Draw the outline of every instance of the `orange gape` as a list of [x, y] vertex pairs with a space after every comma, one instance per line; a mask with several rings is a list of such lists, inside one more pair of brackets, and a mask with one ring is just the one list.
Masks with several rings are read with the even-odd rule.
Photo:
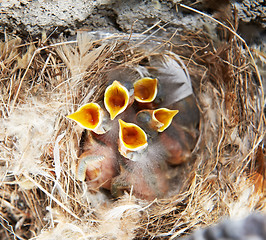
[[173, 118], [179, 111], [177, 110], [172, 110], [165, 108], [159, 108], [161, 109], [154, 110], [153, 113], [153, 117], [158, 121], [161, 123], [162, 123], [162, 127], [161, 127], [156, 131], [161, 132], [162, 132], [167, 128], [168, 128], [171, 123]]
[[153, 101], [155, 98], [157, 94], [157, 82], [158, 82], [156, 78], [142, 78], [134, 83], [134, 92], [136, 101], [144, 103], [148, 103]]
[[106, 108], [110, 115], [111, 120], [112, 120], [118, 115], [124, 111], [128, 107], [129, 101], [129, 94], [128, 90], [117, 81], [114, 81], [111, 85], [106, 88], [104, 96], [104, 103]]
[[147, 138], [145, 132], [140, 128], [137, 125], [133, 124], [127, 123], [121, 120], [119, 120], [120, 126], [121, 136], [121, 140], [127, 148], [135, 150], [134, 149], [141, 147], [146, 144], [147, 144]]
[[100, 118], [100, 107], [98, 104], [94, 103], [88, 103], [79, 108], [76, 112], [67, 116], [68, 118], [73, 120], [75, 121], [81, 126], [87, 129], [91, 130], [95, 129], [98, 125], [101, 119]]
[[146, 133], [138, 126], [135, 124], [131, 123], [127, 123], [120, 119], [119, 120], [119, 138], [118, 149], [122, 156], [129, 158], [134, 161], [134, 160], [129, 157], [129, 154], [133, 152], [140, 152], [146, 148], [148, 146], [147, 137]]
[[[136, 116], [137, 123], [141, 126], [143, 125], [145, 129], [146, 130], [153, 131], [162, 132], [168, 128], [172, 122], [174, 116], [180, 111], [176, 110], [172, 110], [165, 108], [159, 108], [161, 109], [153, 110], [143, 110], [138, 112]], [[148, 116], [148, 118], [143, 116]]]
[[71, 119], [78, 123], [81, 127], [89, 130], [94, 132], [98, 134], [103, 134], [110, 130], [110, 126], [108, 126], [108, 120], [106, 120], [106, 113], [99, 104], [95, 103], [89, 103], [82, 106], [75, 112], [67, 116], [67, 118]]

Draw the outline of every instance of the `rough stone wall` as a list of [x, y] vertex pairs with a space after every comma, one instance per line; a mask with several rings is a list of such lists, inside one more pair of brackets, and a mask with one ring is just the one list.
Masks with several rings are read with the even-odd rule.
[[[226, 1], [216, 0], [204, 0], [200, 1], [192, 0], [174, 0], [170, 1], [148, 0], [68, 0], [61, 1], [57, 0], [2, 0], [0, 3], [0, 32], [8, 31], [7, 32], [25, 36], [29, 35], [32, 37], [38, 36], [43, 30], [48, 34], [55, 30], [55, 33], [65, 33], [71, 35], [75, 33], [75, 30], [82, 28], [89, 30], [103, 30], [111, 32], [141, 32], [147, 29], [159, 21], [162, 21], [161, 27], [166, 22], [165, 28], [173, 27], [180, 30], [187, 29], [192, 30], [203, 27], [206, 20], [199, 15], [176, 7], [176, 3], [183, 3], [194, 7], [208, 13], [212, 13], [222, 8]], [[231, 1], [238, 10], [240, 20], [245, 24], [255, 23], [259, 29], [259, 33], [265, 31], [266, 21], [265, 17], [266, 11], [266, 7], [263, 0], [240, 0], [236, 1]]]
[[244, 22], [252, 22], [250, 21], [256, 22], [261, 24], [264, 29], [266, 26], [266, 4], [264, 0], [241, 0], [243, 1], [239, 1], [234, 4], [235, 6], [238, 10], [238, 15], [240, 19]]
[[81, 28], [92, 30], [104, 30], [114, 32], [120, 32], [118, 31], [129, 32], [132, 30], [136, 32], [140, 32], [145, 30], [160, 20], [164, 22], [168, 22], [179, 26], [196, 27], [195, 21], [201, 17], [188, 16], [184, 17], [182, 13], [176, 13], [174, 1], [166, 1], [150, 0], [142, 1], [134, 0], [130, 1], [126, 0], [111, 1], [105, 0], [86, 0], [66, 0], [62, 1], [48, 0], [29, 1], [25, 0], [3, 0], [0, 4], [0, 31], [11, 31], [15, 34], [29, 34], [35, 36], [41, 33], [41, 31], [51, 32], [57, 28], [57, 32], [68, 32], [72, 34], [74, 30]]
[[79, 0], [75, 1], [71, 0], [58, 1], [52, 0], [36, 0], [32, 1], [22, 0], [3, 0], [0, 4], [0, 12], [1, 16], [0, 21], [0, 31], [5, 30], [10, 31], [15, 34], [30, 34], [31, 36], [35, 36], [39, 34], [44, 30], [48, 32], [53, 31], [56, 27], [60, 28], [57, 30], [60, 31], [67, 29], [73, 29], [77, 28], [78, 23], [85, 21], [90, 15], [99, 2], [90, 0], [86, 1]]

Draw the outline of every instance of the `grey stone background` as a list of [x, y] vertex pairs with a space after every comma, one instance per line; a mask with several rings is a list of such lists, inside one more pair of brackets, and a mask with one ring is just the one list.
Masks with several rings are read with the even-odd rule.
[[[170, 1], [148, 0], [53, 0], [0, 0], [0, 32], [4, 33], [5, 31], [13, 34], [34, 37], [38, 36], [42, 31], [46, 31], [47, 35], [52, 32], [58, 34], [63, 32], [68, 35], [73, 35], [77, 29], [83, 28], [89, 30], [103, 30], [111, 32], [141, 32], [147, 29], [160, 20], [164, 23], [168, 23], [166, 28], [172, 27], [178, 30], [188, 29], [192, 30], [203, 27], [206, 23], [206, 19], [195, 13], [176, 7], [180, 2], [207, 13], [212, 14], [224, 6], [229, 0], [203, 0], [199, 1], [193, 0], [174, 0]], [[260, 43], [265, 40], [266, 14], [266, 4], [264, 0], [242, 0], [234, 1], [230, 1], [237, 10], [240, 21], [240, 26], [239, 31], [246, 38], [248, 42], [256, 42]]]

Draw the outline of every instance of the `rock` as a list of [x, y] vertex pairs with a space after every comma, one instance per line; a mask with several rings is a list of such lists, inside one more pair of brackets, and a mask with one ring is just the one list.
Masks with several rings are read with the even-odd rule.
[[[193, 30], [198, 29], [202, 29], [208, 20], [200, 15], [190, 11], [180, 8], [176, 8], [176, 3], [183, 3], [189, 6], [194, 3], [193, 7], [202, 11], [213, 13], [224, 7], [225, 2], [221, 1], [206, 0], [196, 3], [192, 0], [180, 0], [164, 1], [154, 0], [150, 1], [146, 0], [141, 1], [137, 0], [127, 1], [129, 0], [94, 0], [75, 0], [56, 1], [54, 0], [2, 0], [0, 3], [0, 32], [6, 31], [17, 35], [34, 37], [40, 36], [43, 30], [48, 34], [55, 31], [55, 36], [63, 32], [67, 35], [74, 35], [76, 30], [82, 28], [90, 31], [103, 30], [110, 32], [143, 32], [155, 24], [161, 21], [160, 25], [171, 32], [177, 29], [181, 31], [185, 29]], [[262, 0], [231, 1], [238, 10], [240, 20], [245, 23], [254, 22], [261, 25], [265, 30], [266, 22], [265, 17], [266, 7]]]
[[238, 16], [240, 20], [247, 23], [251, 22], [255, 22], [262, 25], [263, 29], [264, 28], [266, 27], [266, 6], [264, 0], [245, 0], [234, 3], [234, 5], [238, 11]]
[[99, 4], [99, 0], [97, 1], [90, 0], [86, 1], [80, 0], [75, 1], [71, 0], [60, 1], [48, 0], [36, 0], [32, 1], [22, 0], [23, 1], [15, 0], [3, 0], [0, 4], [0, 15], [1, 13], [0, 22], [0, 31], [4, 31], [6, 29], [10, 31], [12, 29], [14, 34], [22, 34], [26, 35], [29, 34], [33, 36], [40, 34], [43, 30], [48, 32], [52, 32], [58, 26], [58, 32], [67, 29], [73, 29], [77, 28], [77, 24], [83, 21], [85, 21], [92, 12], [97, 4]]
[[146, 0], [142, 1], [132, 0], [134, 1], [121, 0], [117, 1], [97, 0], [96, 1], [90, 0], [79, 0], [75, 1], [71, 0], [60, 1], [50, 0], [2, 0], [0, 4], [0, 32], [6, 31], [17, 35], [34, 37], [39, 36], [44, 30], [48, 35], [55, 30], [55, 36], [63, 32], [69, 35], [75, 34], [75, 30], [82, 28], [90, 31], [103, 30], [110, 32], [143, 32], [159, 21], [163, 22], [159, 25], [165, 28], [173, 27], [182, 30], [186, 28], [191, 30], [199, 28], [205, 24], [200, 15], [197, 15], [191, 12], [185, 14], [176, 10], [176, 3], [181, 1], [165, 1], [154, 0], [150, 1]]

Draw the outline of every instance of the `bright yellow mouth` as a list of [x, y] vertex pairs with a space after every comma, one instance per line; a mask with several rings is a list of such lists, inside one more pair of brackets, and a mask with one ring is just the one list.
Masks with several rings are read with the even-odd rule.
[[114, 81], [111, 85], [106, 88], [104, 96], [104, 104], [106, 108], [110, 115], [111, 120], [112, 120], [118, 115], [123, 112], [127, 108], [129, 101], [129, 94], [128, 90], [117, 81]]
[[148, 143], [147, 142], [147, 136], [145, 132], [139, 127], [136, 125], [132, 123], [127, 123], [119, 119], [120, 130], [119, 131], [119, 138], [120, 144], [125, 150], [136, 151], [141, 150], [147, 147]]
[[172, 121], [174, 116], [180, 111], [176, 110], [170, 110], [166, 108], [159, 108], [161, 109], [154, 110], [153, 113], [152, 118], [157, 121], [163, 124], [162, 125], [157, 131], [159, 132], [163, 132], [166, 128], [168, 128]]
[[134, 93], [136, 101], [144, 103], [148, 103], [153, 101], [156, 98], [157, 94], [157, 85], [158, 81], [155, 77], [154, 79], [150, 78], [142, 78], [134, 83]]
[[72, 114], [68, 115], [67, 118], [71, 119], [77, 122], [80, 126], [89, 130], [95, 130], [101, 123], [102, 119], [102, 115], [101, 111], [102, 111], [101, 107], [96, 103], [89, 103], [80, 107], [77, 111]]

